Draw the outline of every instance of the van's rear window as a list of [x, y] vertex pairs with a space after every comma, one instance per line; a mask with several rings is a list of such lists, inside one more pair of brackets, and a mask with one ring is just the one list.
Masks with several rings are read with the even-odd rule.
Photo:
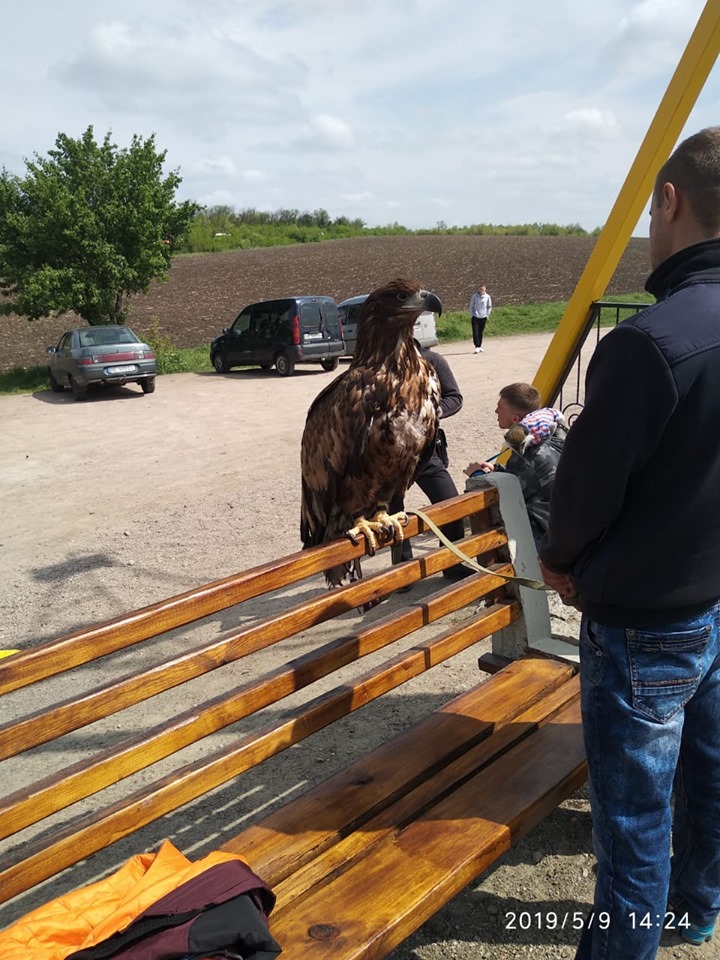
[[301, 306], [301, 317], [303, 329], [310, 331], [320, 331], [321, 327], [322, 315], [320, 303], [303, 303]]

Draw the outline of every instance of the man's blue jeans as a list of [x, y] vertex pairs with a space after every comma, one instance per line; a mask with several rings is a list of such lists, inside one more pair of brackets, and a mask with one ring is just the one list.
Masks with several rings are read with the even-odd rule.
[[[576, 957], [583, 960], [654, 960], [659, 943], [668, 901], [681, 903], [694, 923], [711, 924], [720, 910], [720, 604], [697, 617], [658, 628], [645, 630], [604, 626], [583, 617], [580, 641], [582, 715], [588, 763], [594, 839], [598, 868], [593, 913], [586, 923]], [[670, 804], [675, 787], [674, 823]]]

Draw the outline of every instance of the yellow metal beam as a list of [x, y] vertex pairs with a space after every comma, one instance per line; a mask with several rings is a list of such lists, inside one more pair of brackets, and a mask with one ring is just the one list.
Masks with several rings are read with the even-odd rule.
[[683, 54], [604, 227], [596, 243], [533, 381], [545, 402], [551, 401], [558, 393], [568, 360], [580, 340], [591, 304], [602, 296], [616, 268], [645, 205], [650, 197], [657, 172], [668, 157], [677, 141], [701, 90], [720, 52], [720, 0], [708, 0]]

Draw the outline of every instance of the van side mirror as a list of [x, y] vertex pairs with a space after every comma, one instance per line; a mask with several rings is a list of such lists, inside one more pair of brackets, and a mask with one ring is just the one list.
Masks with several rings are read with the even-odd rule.
[[224, 335], [228, 335], [230, 331], [229, 332], [229, 328], [223, 328], [222, 333]]
[[52, 354], [56, 353], [56, 346], [46, 347], [46, 351], [48, 354]]

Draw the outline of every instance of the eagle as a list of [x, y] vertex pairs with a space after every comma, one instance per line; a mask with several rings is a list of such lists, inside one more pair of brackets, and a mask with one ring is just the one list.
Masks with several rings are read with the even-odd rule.
[[[441, 389], [434, 367], [423, 358], [413, 336], [413, 325], [422, 311], [443, 312], [439, 298], [412, 280], [396, 279], [369, 294], [358, 320], [358, 334], [354, 355], [347, 371], [341, 374], [318, 395], [309, 408], [301, 444], [301, 537], [304, 549], [346, 536], [354, 542], [364, 532], [371, 556], [379, 542], [402, 541], [406, 515], [387, 513], [393, 500], [404, 495], [418, 471], [434, 451], [437, 436]], [[363, 577], [359, 559], [327, 570], [325, 576], [330, 588]]]

